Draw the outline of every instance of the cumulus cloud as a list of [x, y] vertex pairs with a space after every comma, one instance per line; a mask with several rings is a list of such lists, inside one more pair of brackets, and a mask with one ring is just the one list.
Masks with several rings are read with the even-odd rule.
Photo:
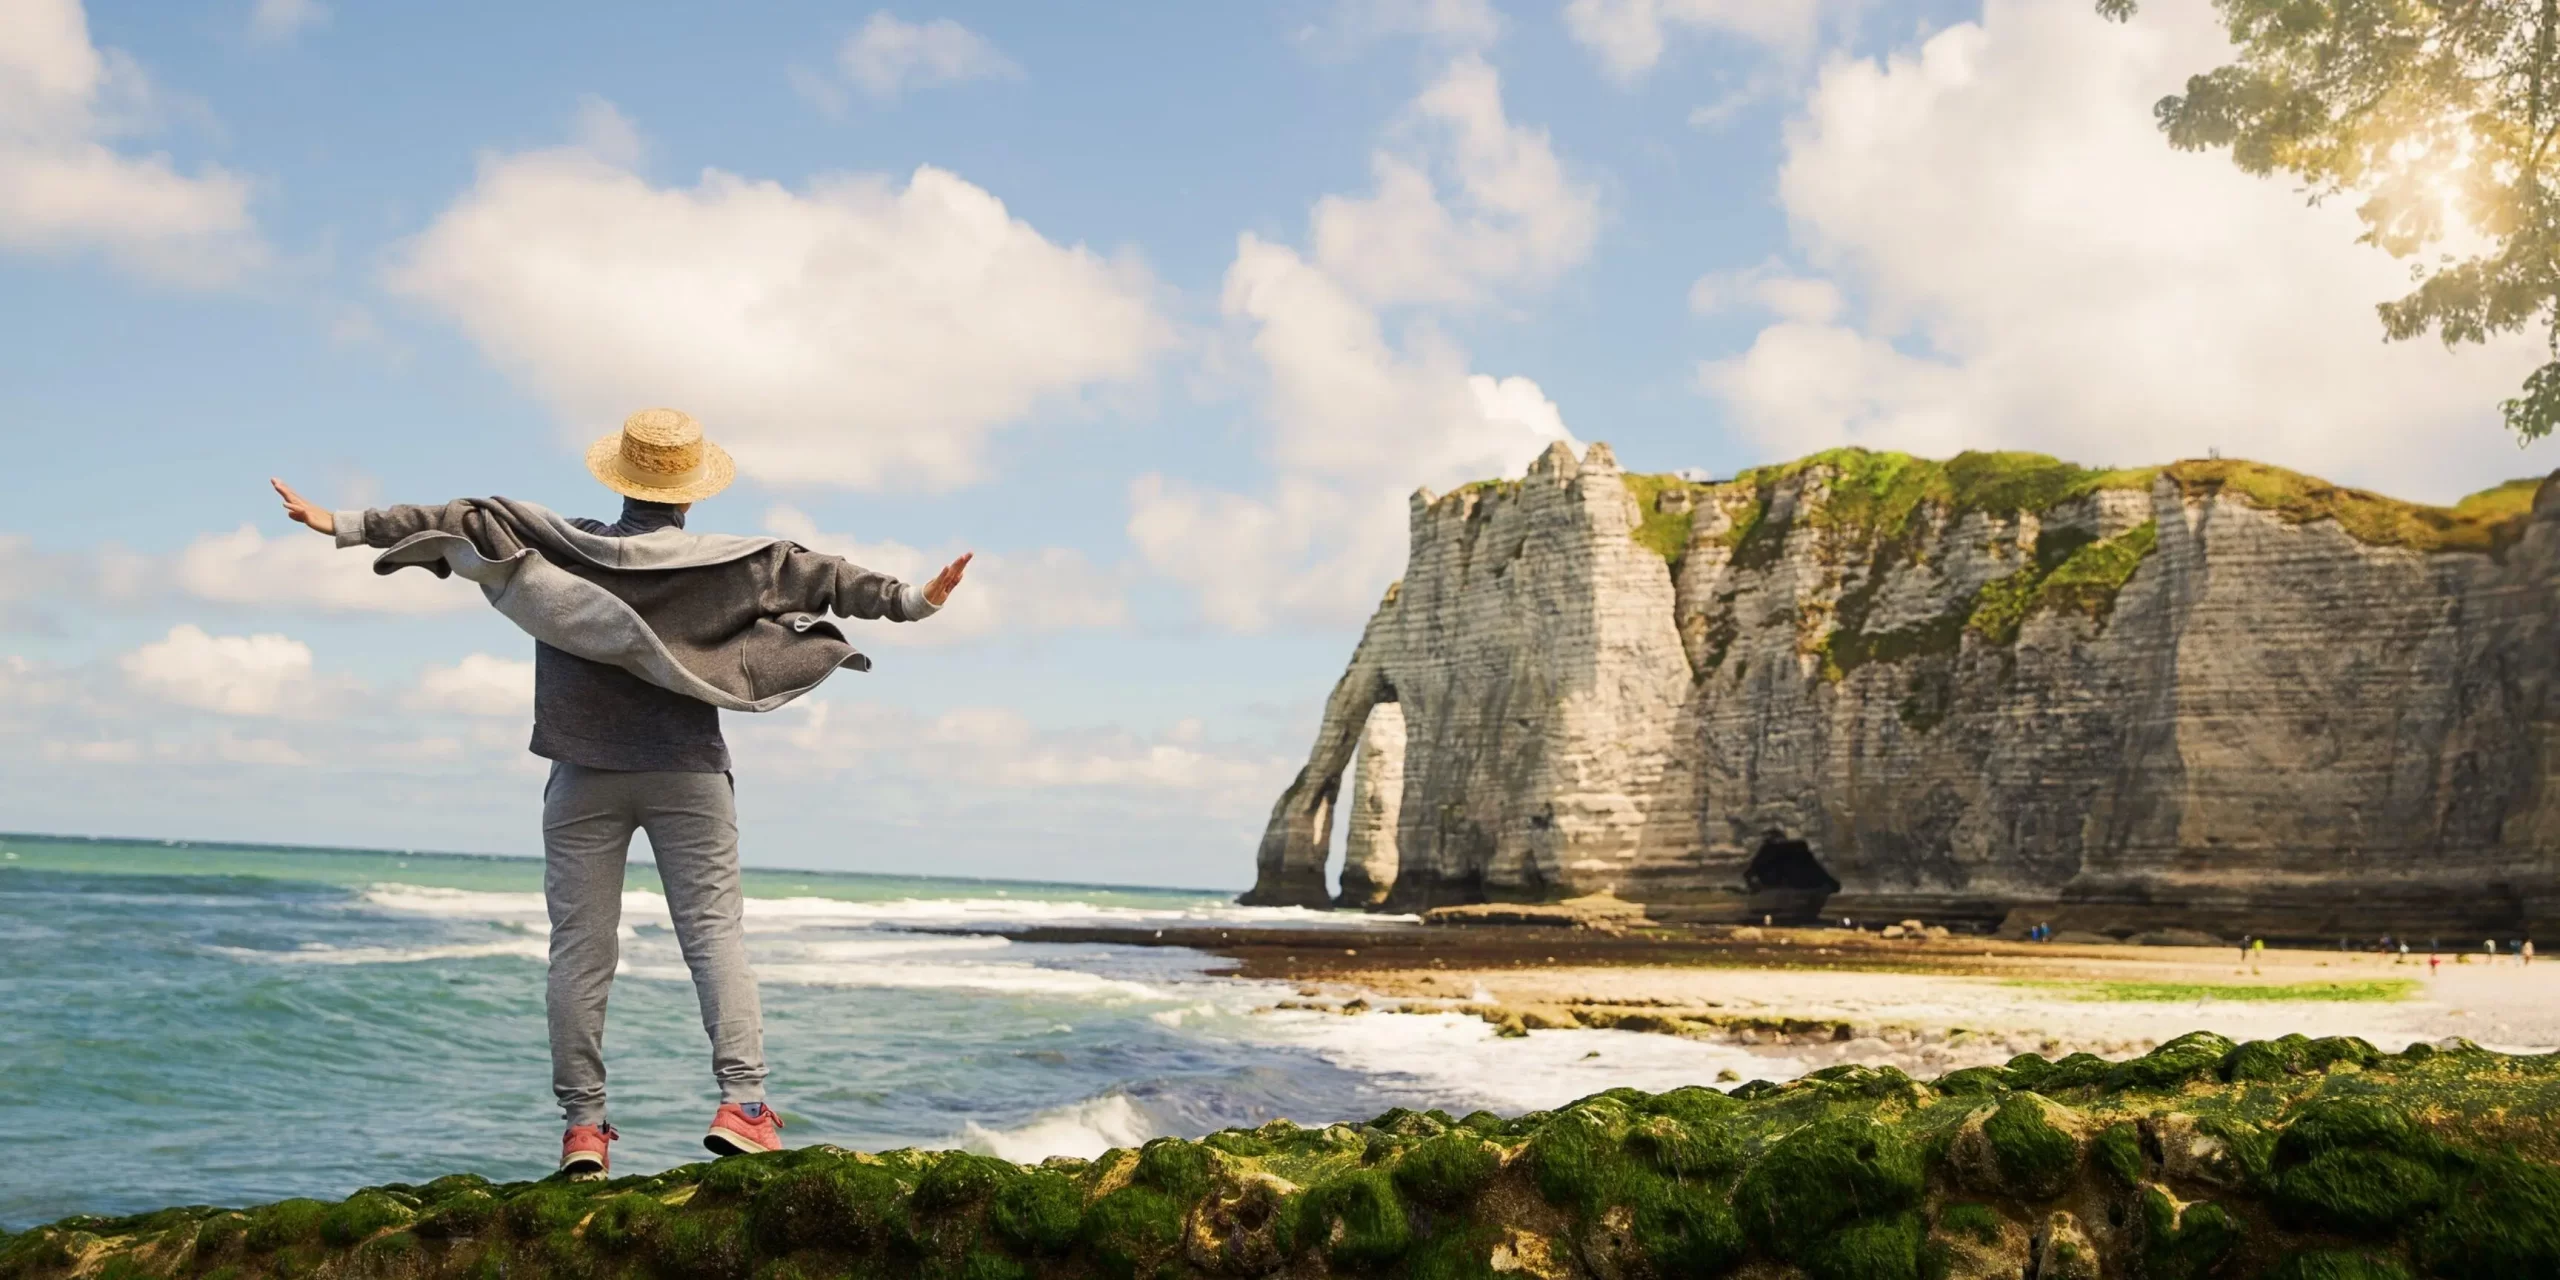
[[906, 91], [981, 80], [1019, 78], [1021, 68], [980, 35], [950, 18], [911, 24], [884, 10], [874, 12], [861, 28], [846, 39], [838, 51], [837, 63], [848, 80], [867, 95], [880, 100], [894, 99]]
[[180, 589], [200, 600], [224, 604], [333, 613], [369, 613], [413, 615], [466, 611], [482, 605], [480, 593], [468, 584], [411, 570], [383, 576], [371, 571], [372, 552], [338, 549], [331, 540], [300, 531], [268, 537], [246, 522], [229, 533], [199, 535], [173, 559], [171, 578]]
[[1488, 0], [1341, 0], [1324, 34], [1354, 46], [1387, 37], [1414, 36], [1465, 46], [1491, 45], [1501, 34], [1503, 20]]
[[920, 783], [1018, 790], [1098, 791], [1144, 794], [1204, 811], [1246, 816], [1263, 807], [1298, 765], [1294, 758], [1256, 745], [1211, 743], [1193, 720], [1152, 736], [1108, 729], [1039, 729], [1014, 710], [997, 707], [960, 707], [928, 715], [882, 704], [813, 698], [768, 717], [739, 722], [732, 743], [757, 768], [793, 777], [858, 773], [876, 783], [891, 775]]
[[[1313, 209], [1311, 254], [1245, 234], [1221, 292], [1224, 313], [1245, 330], [1263, 388], [1271, 485], [1256, 495], [1209, 490], [1158, 474], [1133, 481], [1128, 535], [1152, 568], [1196, 591], [1204, 617], [1222, 626], [1251, 631], [1284, 617], [1337, 621], [1361, 617], [1403, 562], [1406, 496], [1414, 489], [1520, 472], [1549, 442], [1569, 438], [1560, 412], [1533, 380], [1475, 373], [1464, 351], [1432, 322], [1435, 314], [1543, 283], [1588, 256], [1598, 219], [1596, 195], [1568, 177], [1545, 132], [1511, 123], [1503, 109], [1498, 76], [1480, 57], [1453, 58], [1392, 132], [1397, 144], [1373, 159], [1376, 189], [1361, 196], [1328, 196]], [[1389, 308], [1406, 322], [1390, 334]]]
[[902, 185], [878, 176], [828, 175], [799, 190], [707, 169], [693, 186], [658, 186], [591, 145], [485, 157], [474, 185], [409, 246], [388, 277], [393, 288], [445, 312], [496, 362], [541, 396], [578, 440], [603, 431], [643, 401], [682, 406], [732, 451], [744, 473], [773, 483], [944, 489], [977, 479], [988, 436], [1045, 403], [1140, 378], [1171, 336], [1143, 266], [1052, 243], [988, 192], [945, 170], [922, 166]]
[[215, 636], [190, 623], [173, 627], [165, 637], [124, 654], [118, 662], [131, 688], [181, 706], [235, 716], [308, 716], [323, 713], [345, 686], [315, 674], [312, 651], [303, 643], [278, 633]]
[[[1080, 550], [1049, 546], [1021, 556], [981, 552], [972, 561], [962, 585], [931, 619], [912, 625], [887, 624], [866, 631], [861, 641], [932, 645], [999, 635], [1024, 635], [1125, 625], [1129, 617], [1122, 575], [1093, 565]], [[765, 514], [766, 532], [920, 585], [966, 549], [954, 544], [926, 550], [890, 540], [873, 541], [821, 530], [807, 514], [790, 506], [777, 506]]]
[[289, 40], [306, 28], [325, 23], [331, 14], [329, 8], [317, 0], [255, 0], [250, 17], [249, 31], [253, 39], [263, 43], [281, 43]]
[[534, 667], [531, 661], [502, 658], [484, 653], [472, 653], [453, 665], [431, 665], [423, 669], [403, 705], [418, 710], [449, 712], [478, 717], [524, 717], [531, 713], [534, 685]]
[[1862, 304], [1852, 312], [1809, 286], [1759, 298], [1778, 313], [1741, 353], [1704, 362], [1698, 377], [1739, 429], [1787, 456], [1842, 442], [1944, 454], [1970, 447], [2034, 448], [2090, 462], [2142, 463], [2222, 449], [2416, 497], [2447, 499], [2492, 477], [2551, 465], [2517, 457], [2491, 411], [2538, 357], [2529, 339], [2450, 354], [2434, 343], [2383, 344], [2372, 304], [2406, 290], [2404, 267], [2355, 241], [2359, 227], [2347, 203], [2308, 208], [2286, 184], [2248, 178], [2220, 154], [2174, 152], [2155, 130], [2149, 105], [2229, 54], [2209, 0], [2158, 0], [2130, 28], [2103, 22], [2083, 6], [1988, 0], [1980, 21], [1956, 25], [1884, 60], [1844, 60], [1828, 67], [1788, 134], [1778, 193], [1804, 259]]
[[1827, 17], [1856, 9], [1864, 0], [1570, 0], [1562, 12], [1569, 34], [1595, 56], [1609, 75], [1624, 82], [1641, 79], [1661, 61], [1671, 33], [1682, 28], [1744, 40], [1785, 57], [1801, 57], [1811, 51]]
[[1596, 233], [1598, 203], [1590, 189], [1567, 178], [1545, 131], [1517, 126], [1506, 117], [1497, 71], [1478, 55], [1459, 56], [1415, 101], [1399, 133], [1412, 145], [1373, 154], [1374, 192], [1358, 196], [1328, 195], [1318, 202], [1311, 217], [1314, 263], [1376, 305], [1479, 302], [1497, 285], [1537, 285], [1587, 257]]
[[0, 6], [0, 249], [41, 254], [97, 252], [124, 270], [169, 282], [206, 287], [231, 281], [264, 262], [266, 252], [249, 216], [250, 183], [211, 166], [193, 177], [180, 173], [165, 155], [130, 155], [113, 144], [149, 106], [148, 78], [130, 59], [92, 44], [80, 0], [8, 0]]

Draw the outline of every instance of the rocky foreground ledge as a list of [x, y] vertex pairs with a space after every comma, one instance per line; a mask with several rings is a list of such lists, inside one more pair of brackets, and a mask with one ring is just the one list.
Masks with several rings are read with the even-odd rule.
[[2198, 1032], [2127, 1061], [2029, 1056], [1920, 1083], [1890, 1068], [1838, 1066], [1792, 1083], [1609, 1092], [1519, 1118], [1394, 1111], [1368, 1122], [1307, 1129], [1284, 1122], [1027, 1167], [961, 1152], [857, 1153], [824, 1146], [694, 1165], [600, 1184], [492, 1183], [472, 1175], [366, 1189], [337, 1204], [295, 1199], [239, 1212], [193, 1206], [114, 1220], [81, 1216], [0, 1239], [0, 1277], [726, 1277], [913, 1276], [992, 1280], [1012, 1277], [1339, 1276], [1809, 1277], [1815, 1280], [2201, 1278], [2529, 1280], [2560, 1276], [2560, 1055], [2510, 1057], [2458, 1043], [2386, 1055], [2354, 1038], [2233, 1043]]

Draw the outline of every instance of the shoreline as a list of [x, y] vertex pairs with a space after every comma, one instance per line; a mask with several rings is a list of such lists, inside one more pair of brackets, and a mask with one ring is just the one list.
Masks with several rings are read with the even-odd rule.
[[1807, 1070], [1849, 1062], [1893, 1066], [1919, 1074], [1999, 1064], [2020, 1053], [2130, 1055], [2199, 1028], [2246, 1040], [2291, 1034], [2360, 1036], [2387, 1051], [2459, 1038], [2518, 1054], [2560, 1050], [2560, 967], [2450, 955], [2431, 977], [2423, 956], [2274, 948], [2243, 964], [2236, 948], [2040, 943], [1960, 935], [1895, 938], [1832, 928], [1567, 928], [1542, 925], [1416, 924], [1343, 928], [1045, 926], [1000, 931], [1013, 941], [1179, 947], [1219, 957], [1209, 975], [1290, 985], [1297, 995], [1268, 1009], [1359, 1015], [1458, 1015], [1481, 1019], [1508, 1037], [1577, 1029], [1640, 1032], [1721, 1043]]

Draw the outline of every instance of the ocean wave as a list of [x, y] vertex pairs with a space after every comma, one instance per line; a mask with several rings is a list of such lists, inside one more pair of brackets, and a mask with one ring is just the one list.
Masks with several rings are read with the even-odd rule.
[[973, 1121], [967, 1122], [958, 1145], [964, 1149], [1020, 1163], [1033, 1163], [1054, 1155], [1090, 1159], [1113, 1147], [1133, 1148], [1160, 1134], [1145, 1114], [1126, 1095], [1112, 1093], [1041, 1113], [1024, 1125], [992, 1130]]
[[[1171, 998], [1168, 992], [1140, 983], [1074, 970], [1003, 964], [874, 964], [850, 965], [786, 961], [752, 965], [757, 980], [763, 984], [859, 989], [960, 990], [995, 994], [1043, 996], [1114, 1001], [1153, 1001]], [[681, 965], [634, 965], [630, 971], [636, 977], [682, 980], [690, 976]]]
[[[744, 901], [746, 926], [753, 932], [784, 932], [811, 927], [1014, 927], [1075, 924], [1172, 927], [1183, 925], [1252, 924], [1260, 926], [1376, 927], [1415, 922], [1416, 917], [1336, 913], [1297, 907], [1247, 907], [1223, 904], [1178, 908], [1127, 907], [1073, 899], [1050, 900], [1008, 897], [928, 898], [863, 901], [808, 896], [748, 897]], [[531, 925], [548, 920], [542, 893], [469, 890], [381, 881], [366, 887], [359, 899], [369, 907], [397, 913], [452, 918], [474, 918]], [[623, 893], [624, 916], [663, 925], [669, 921], [666, 898], [654, 890], [634, 889]]]
[[435, 945], [416, 947], [334, 947], [315, 943], [291, 950], [267, 950], [226, 946], [209, 947], [209, 951], [241, 959], [264, 962], [336, 965], [396, 964], [429, 961], [508, 957], [547, 962], [548, 940], [540, 937], [520, 937], [491, 942]]

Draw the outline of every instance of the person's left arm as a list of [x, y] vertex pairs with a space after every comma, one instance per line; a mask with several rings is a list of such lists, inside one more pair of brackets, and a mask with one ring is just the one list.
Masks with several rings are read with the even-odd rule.
[[974, 553], [964, 553], [921, 586], [863, 567], [842, 558], [810, 551], [795, 544], [787, 547], [777, 586], [783, 597], [813, 611], [824, 611], [847, 617], [907, 622], [920, 620], [937, 612], [958, 586]]

